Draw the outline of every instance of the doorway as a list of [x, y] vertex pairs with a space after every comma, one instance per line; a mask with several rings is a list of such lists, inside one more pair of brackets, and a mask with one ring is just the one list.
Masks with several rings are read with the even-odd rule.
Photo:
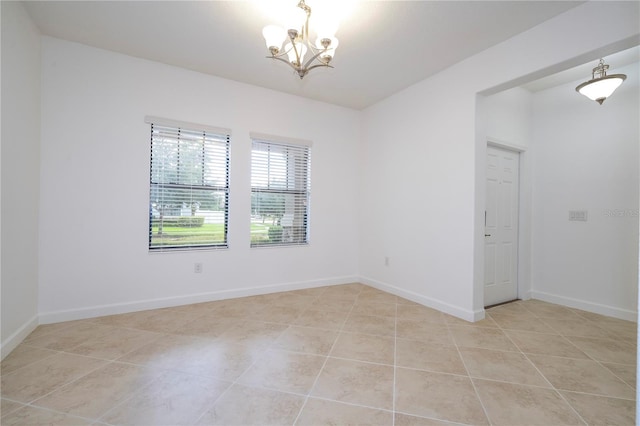
[[484, 306], [490, 306], [517, 299], [518, 295], [518, 242], [519, 178], [520, 156], [518, 152], [488, 145], [486, 157], [486, 184], [484, 249], [485, 253], [484, 292]]

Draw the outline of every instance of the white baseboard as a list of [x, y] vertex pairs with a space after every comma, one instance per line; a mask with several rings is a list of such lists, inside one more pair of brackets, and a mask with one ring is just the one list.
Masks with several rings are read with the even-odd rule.
[[562, 305], [586, 311], [634, 322], [638, 321], [638, 315], [637, 311], [628, 310], [578, 299], [566, 297], [549, 293], [531, 290], [531, 298]]
[[37, 314], [29, 320], [24, 324], [15, 332], [10, 336], [1, 342], [1, 347], [0, 351], [1, 355], [0, 355], [2, 360], [17, 347], [39, 324], [39, 319]]
[[431, 298], [375, 280], [365, 277], [360, 277], [360, 282], [378, 289], [415, 302], [451, 315], [470, 322], [475, 322], [485, 318], [485, 313], [484, 309], [479, 311], [471, 311]]
[[[66, 310], [44, 312], [32, 318], [13, 334], [1, 342], [1, 357], [5, 357], [16, 347], [40, 324], [46, 324], [147, 310], [220, 300], [319, 287], [357, 282], [362, 283], [471, 322], [479, 321], [485, 317], [485, 310], [472, 311], [379, 281], [365, 277], [359, 277], [354, 275], [324, 279], [252, 287], [171, 297], [95, 306]], [[587, 311], [635, 322], [638, 318], [637, 312], [553, 294], [533, 290], [526, 293], [526, 297], [563, 305]]]
[[104, 305], [98, 305], [82, 308], [45, 312], [39, 314], [39, 324], [48, 324], [67, 321], [76, 320], [155, 309], [198, 303], [229, 299], [273, 293], [349, 283], [358, 282], [358, 276], [346, 276], [325, 279], [259, 286], [178, 296]]
[[144, 300], [104, 305], [98, 305], [74, 309], [44, 312], [40, 313], [37, 323], [46, 324], [112, 315], [198, 303], [259, 295], [265, 294], [358, 282], [365, 284], [454, 316], [470, 322], [478, 321], [485, 318], [485, 310], [472, 311], [453, 305], [385, 283], [365, 277], [359, 277], [354, 275], [315, 280], [249, 287], [239, 289], [227, 290]]

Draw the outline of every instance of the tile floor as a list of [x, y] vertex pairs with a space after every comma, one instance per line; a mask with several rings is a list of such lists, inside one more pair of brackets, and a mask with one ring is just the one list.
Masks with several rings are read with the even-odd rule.
[[1, 363], [1, 424], [6, 425], [45, 424], [76, 425], [245, 425], [296, 424], [300, 425], [349, 424], [402, 425], [489, 424], [494, 425], [635, 424], [636, 324], [535, 300], [515, 302], [489, 309], [485, 320], [472, 324], [359, 283], [184, 306], [40, 326]]

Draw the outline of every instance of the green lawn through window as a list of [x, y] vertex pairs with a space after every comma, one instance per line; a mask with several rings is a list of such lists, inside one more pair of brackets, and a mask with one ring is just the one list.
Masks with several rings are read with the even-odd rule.
[[[160, 247], [168, 245], [185, 246], [210, 245], [222, 244], [224, 241], [224, 224], [203, 224], [205, 225], [194, 227], [185, 227], [163, 226], [163, 231], [161, 235], [158, 234], [158, 226], [153, 226], [152, 231], [151, 247]], [[268, 224], [251, 223], [252, 242], [259, 242], [268, 240]]]

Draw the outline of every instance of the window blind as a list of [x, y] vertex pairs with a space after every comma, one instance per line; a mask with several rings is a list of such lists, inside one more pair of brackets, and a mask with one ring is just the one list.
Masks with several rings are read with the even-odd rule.
[[151, 122], [151, 148], [149, 224], [149, 250], [168, 250], [204, 248], [227, 248], [229, 181], [229, 151], [230, 135], [196, 128], [185, 128]]
[[307, 244], [309, 235], [310, 168], [310, 146], [257, 139], [252, 140], [251, 169], [251, 246], [298, 245]]

